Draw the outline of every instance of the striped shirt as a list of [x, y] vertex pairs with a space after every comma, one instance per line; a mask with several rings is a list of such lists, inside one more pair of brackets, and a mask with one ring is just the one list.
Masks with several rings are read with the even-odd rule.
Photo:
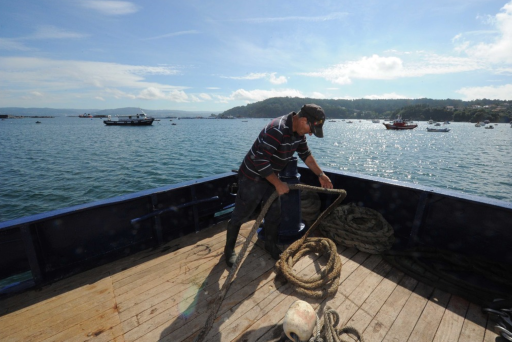
[[292, 118], [297, 113], [293, 112], [288, 114], [274, 119], [262, 130], [245, 157], [240, 167], [240, 173], [252, 180], [260, 180], [265, 178], [273, 173], [277, 173], [283, 169], [292, 158], [295, 151], [304, 162], [311, 153], [308, 147], [305, 136], [301, 136], [294, 132], [293, 133]]

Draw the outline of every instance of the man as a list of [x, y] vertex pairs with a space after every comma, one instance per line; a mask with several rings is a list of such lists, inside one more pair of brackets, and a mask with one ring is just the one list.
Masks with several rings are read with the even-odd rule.
[[[331, 190], [333, 186], [328, 176], [323, 173], [308, 148], [305, 135], [315, 134], [319, 138], [323, 138], [323, 125], [325, 121], [325, 113], [320, 106], [313, 104], [305, 104], [298, 113], [293, 112], [273, 120], [262, 130], [244, 159], [239, 169], [238, 188], [234, 211], [227, 227], [227, 238], [224, 252], [227, 264], [230, 268], [238, 257], [234, 250], [240, 226], [248, 220], [260, 203], [264, 203], [276, 190], [280, 196], [289, 192], [289, 186], [280, 180], [277, 175], [287, 164], [292, 158], [295, 151], [304, 162], [319, 178], [320, 185]], [[270, 207], [265, 217], [265, 249], [269, 252], [273, 259], [278, 260], [281, 251], [277, 245], [281, 211], [280, 198], [277, 198]]]

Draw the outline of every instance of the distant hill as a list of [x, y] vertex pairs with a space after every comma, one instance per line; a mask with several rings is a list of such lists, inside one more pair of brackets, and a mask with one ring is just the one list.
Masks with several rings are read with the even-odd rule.
[[[366, 99], [342, 100], [288, 97], [276, 97], [243, 106], [238, 106], [223, 112], [220, 116], [225, 117], [229, 116], [238, 117], [263, 118], [271, 118], [286, 114], [293, 111], [298, 112], [303, 104], [314, 103], [320, 105], [325, 111], [327, 118], [391, 118], [396, 116], [397, 111], [405, 107], [410, 107], [425, 106], [444, 109], [448, 108], [452, 111], [460, 110], [473, 107], [496, 106], [503, 105], [512, 108], [512, 101], [481, 99], [483, 100], [465, 101], [454, 99], [444, 99], [440, 100], [424, 98], [420, 99], [378, 99], [374, 100]], [[418, 116], [412, 115], [412, 119], [425, 119]]]
[[[77, 116], [81, 114], [88, 113], [94, 115], [111, 115], [136, 114], [141, 112], [141, 109], [137, 107], [130, 107], [114, 109], [107, 109], [103, 110], [99, 109], [65, 109], [43, 108], [33, 108], [11, 107], [0, 107], [0, 115], [3, 114], [17, 116]], [[194, 117], [198, 116], [207, 117], [213, 114], [217, 114], [220, 112], [202, 111], [165, 110], [150, 110], [142, 109], [147, 115], [155, 117], [167, 117], [171, 116], [176, 117]]]

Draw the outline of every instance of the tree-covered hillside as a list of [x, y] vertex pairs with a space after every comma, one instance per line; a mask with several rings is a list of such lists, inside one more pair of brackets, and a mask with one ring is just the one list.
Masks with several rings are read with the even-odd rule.
[[492, 100], [485, 99], [470, 101], [466, 101], [451, 99], [440, 100], [428, 99], [408, 99], [372, 100], [366, 99], [344, 100], [280, 97], [269, 99], [244, 106], [235, 107], [222, 113], [218, 117], [273, 118], [293, 111], [298, 112], [303, 104], [312, 103], [320, 105], [325, 111], [327, 118], [364, 119], [394, 119], [399, 113], [405, 118], [414, 120], [457, 121], [480, 121], [488, 119], [494, 122], [502, 121], [509, 121], [512, 114], [512, 101]]

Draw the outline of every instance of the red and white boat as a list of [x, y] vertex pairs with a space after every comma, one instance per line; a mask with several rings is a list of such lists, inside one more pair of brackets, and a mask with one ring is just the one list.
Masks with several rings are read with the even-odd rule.
[[402, 119], [401, 115], [398, 115], [397, 119], [396, 119], [391, 123], [383, 123], [387, 130], [400, 130], [413, 129], [417, 127], [419, 125], [412, 123], [412, 122], [405, 119]]

